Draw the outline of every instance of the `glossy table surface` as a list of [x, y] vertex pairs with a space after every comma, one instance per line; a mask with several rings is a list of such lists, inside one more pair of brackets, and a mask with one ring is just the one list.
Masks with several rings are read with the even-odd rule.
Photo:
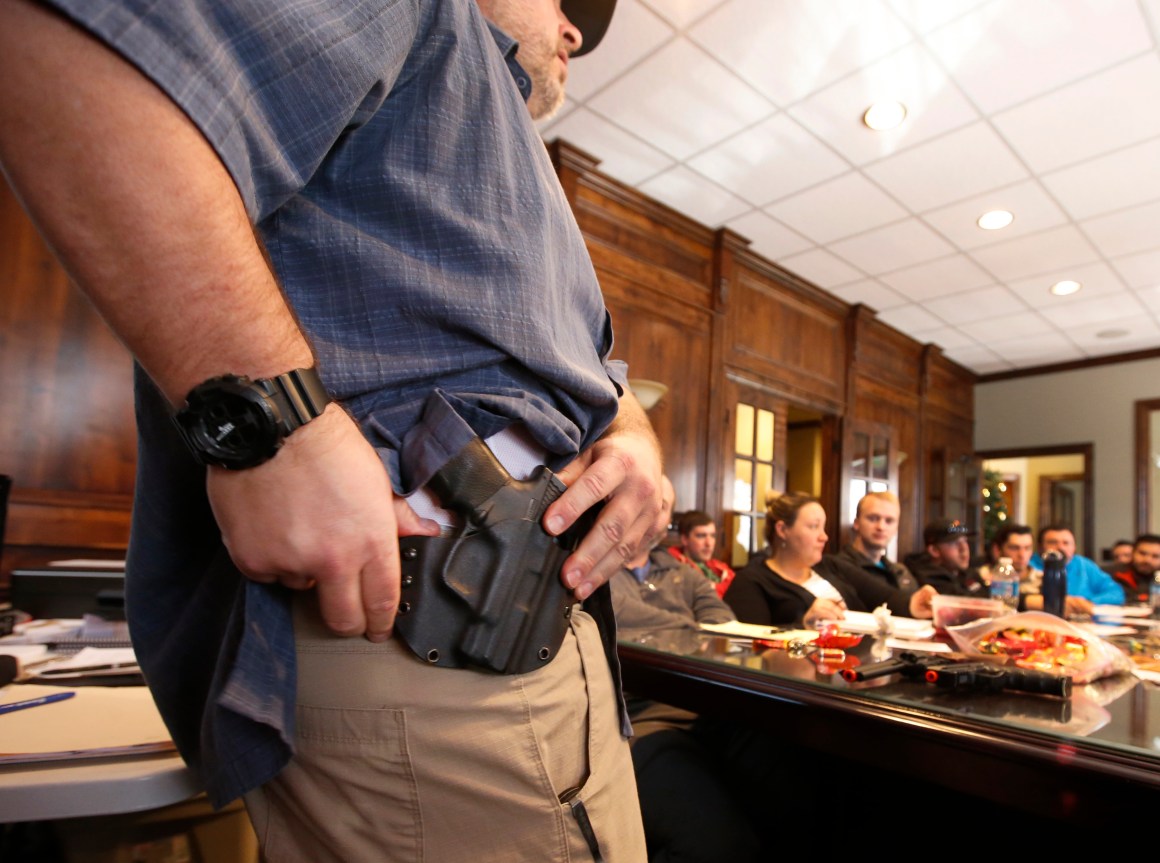
[[[1074, 688], [1068, 699], [1014, 692], [956, 692], [895, 675], [851, 683], [840, 675], [841, 663], [705, 633], [650, 637], [646, 643], [619, 643], [626, 691], [708, 715], [743, 721], [808, 747], [937, 782], [955, 790], [1045, 814], [1073, 816], [1099, 823], [1146, 799], [1160, 803], [1160, 687], [1125, 672]], [[848, 654], [847, 664], [875, 662], [893, 656], [885, 640], [868, 634]]]

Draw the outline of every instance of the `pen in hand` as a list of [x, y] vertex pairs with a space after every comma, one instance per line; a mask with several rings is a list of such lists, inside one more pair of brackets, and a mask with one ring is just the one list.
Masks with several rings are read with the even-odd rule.
[[0, 715], [24, 709], [52, 703], [68, 699], [75, 696], [76, 692], [65, 692], [61, 693], [56, 693], [36, 698], [13, 702], [4, 704], [0, 704]]

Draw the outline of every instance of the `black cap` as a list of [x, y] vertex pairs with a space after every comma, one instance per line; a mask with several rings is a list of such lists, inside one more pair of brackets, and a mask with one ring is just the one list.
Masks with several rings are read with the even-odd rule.
[[968, 537], [975, 536], [976, 532], [971, 530], [958, 519], [940, 519], [926, 524], [923, 535], [925, 544], [929, 545], [938, 544], [954, 540], [960, 537]]
[[562, 0], [561, 8], [573, 25], [581, 32], [582, 40], [581, 48], [571, 56], [578, 57], [588, 53], [598, 45], [607, 30], [616, 5], [616, 0]]

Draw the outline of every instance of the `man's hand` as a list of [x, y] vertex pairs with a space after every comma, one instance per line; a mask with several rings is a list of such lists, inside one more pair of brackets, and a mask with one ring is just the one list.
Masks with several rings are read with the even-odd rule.
[[399, 599], [399, 566], [398, 535], [437, 535], [437, 523], [417, 517], [405, 501], [394, 497], [383, 463], [352, 420], [335, 404], [320, 416], [290, 436], [275, 457], [259, 467], [238, 471], [209, 468], [207, 491], [226, 546], [234, 562], [247, 577], [262, 583], [277, 582], [295, 590], [316, 587], [323, 620], [338, 635], [364, 635], [373, 642], [385, 641], [391, 632]]
[[932, 585], [923, 585], [909, 597], [909, 609], [911, 618], [928, 619], [933, 618], [933, 597], [937, 595], [937, 591]]
[[663, 503], [662, 461], [659, 444], [644, 411], [631, 393], [626, 392], [620, 401], [620, 413], [608, 431], [587, 451], [557, 474], [569, 489], [547, 509], [544, 519], [545, 530], [554, 535], [562, 533], [583, 513], [600, 501], [607, 501], [593, 528], [562, 566], [562, 581], [582, 601], [607, 580], [666, 524], [668, 516]]
[[1094, 611], [1094, 603], [1086, 598], [1075, 595], [1067, 595], [1065, 598], [1065, 616], [1091, 616]]

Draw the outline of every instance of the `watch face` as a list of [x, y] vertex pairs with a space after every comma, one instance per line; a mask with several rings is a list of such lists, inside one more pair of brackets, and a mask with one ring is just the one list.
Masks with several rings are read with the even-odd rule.
[[238, 469], [257, 465], [269, 459], [281, 444], [283, 436], [278, 419], [269, 398], [242, 381], [225, 380], [204, 384], [190, 393], [187, 405], [178, 415], [178, 420], [191, 446], [205, 463]]

